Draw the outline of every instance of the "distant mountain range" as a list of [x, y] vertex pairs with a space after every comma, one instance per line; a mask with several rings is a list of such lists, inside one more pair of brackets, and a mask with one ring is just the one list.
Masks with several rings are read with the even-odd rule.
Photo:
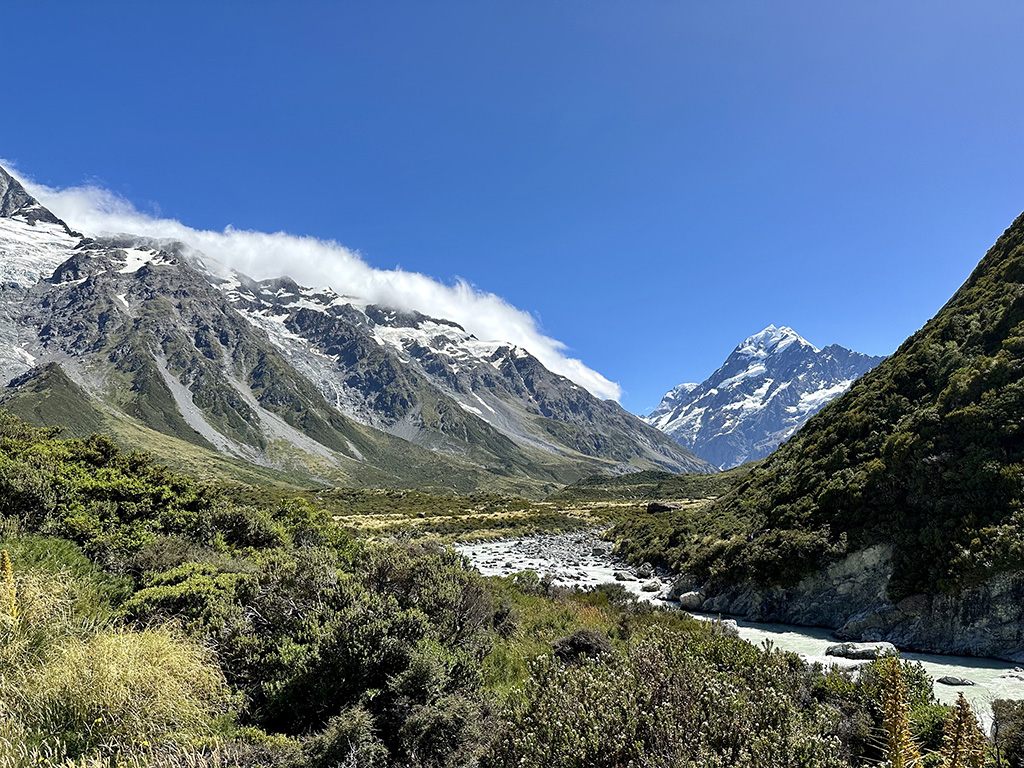
[[739, 344], [720, 367], [705, 382], [680, 384], [666, 394], [659, 405], [645, 420], [721, 470], [767, 456], [827, 403], [847, 390], [853, 382], [884, 359], [861, 354], [837, 345], [817, 348], [790, 328], [771, 325]]
[[242, 477], [274, 475], [289, 480], [434, 488], [467, 491], [485, 487], [537, 494], [587, 475], [649, 469], [708, 473], [713, 467], [612, 401], [602, 401], [568, 379], [550, 372], [527, 350], [502, 341], [477, 339], [454, 322], [374, 304], [329, 288], [300, 286], [286, 277], [260, 282], [219, 265], [216, 253], [199, 253], [180, 243], [132, 236], [82, 237], [30, 196], [18, 181], [0, 167], [0, 381], [3, 406], [36, 423], [60, 425], [73, 434], [102, 430], [173, 461]]

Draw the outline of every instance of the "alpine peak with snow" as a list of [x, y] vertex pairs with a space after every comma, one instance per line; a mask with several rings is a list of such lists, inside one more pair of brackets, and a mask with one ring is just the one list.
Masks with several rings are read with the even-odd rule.
[[500, 340], [480, 340], [454, 322], [376, 304], [326, 287], [303, 287], [287, 277], [258, 281], [220, 265], [217, 253], [200, 253], [184, 243], [132, 235], [81, 236], [32, 197], [18, 180], [0, 167], [0, 374], [4, 407], [35, 423], [58, 424], [74, 435], [102, 431], [181, 464], [217, 466], [244, 478], [269, 475], [320, 479], [326, 482], [465, 490], [487, 487], [536, 494], [589, 474], [654, 468], [675, 471], [710, 471], [714, 468], [619, 406], [550, 371], [526, 349]]
[[645, 420], [719, 468], [724, 469], [767, 456], [827, 403], [847, 390], [853, 382], [884, 359], [861, 354], [835, 344], [819, 349], [790, 328], [773, 324], [743, 340], [713, 374], [701, 384], [683, 383], [666, 393], [660, 404]]

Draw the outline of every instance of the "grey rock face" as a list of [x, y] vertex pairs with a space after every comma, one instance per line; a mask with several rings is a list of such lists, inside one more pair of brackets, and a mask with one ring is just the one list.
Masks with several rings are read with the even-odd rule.
[[742, 342], [707, 380], [699, 384], [682, 384], [667, 393], [658, 407], [645, 420], [716, 466], [725, 469], [766, 456], [795, 432], [815, 413], [846, 390], [858, 378], [884, 359], [863, 355], [834, 344], [819, 350], [789, 328], [772, 325]]
[[677, 471], [709, 471], [713, 468], [610, 401], [602, 401], [569, 380], [551, 372], [526, 350], [506, 343], [479, 340], [451, 321], [374, 305], [325, 289], [304, 288], [287, 279], [256, 282], [235, 273], [213, 278], [235, 308], [268, 333], [295, 365], [320, 387], [325, 397], [366, 423], [434, 449], [462, 452], [468, 445], [484, 446], [510, 461], [522, 448], [565, 459], [599, 459], [607, 470], [620, 471], [637, 467], [655, 467]]
[[20, 182], [9, 174], [4, 168], [0, 167], [0, 218], [6, 218], [19, 219], [33, 225], [38, 222], [58, 225], [70, 234], [71, 232], [66, 225], [28, 194]]
[[1024, 660], [1024, 574], [1003, 574], [973, 588], [951, 594], [917, 595], [892, 603], [885, 590], [892, 572], [891, 549], [881, 544], [853, 553], [790, 588], [768, 587], [747, 583], [713, 593], [702, 603], [702, 610], [742, 616], [751, 620], [831, 627], [841, 639], [857, 641], [886, 641], [903, 648], [936, 653], [995, 657], [1015, 661]]

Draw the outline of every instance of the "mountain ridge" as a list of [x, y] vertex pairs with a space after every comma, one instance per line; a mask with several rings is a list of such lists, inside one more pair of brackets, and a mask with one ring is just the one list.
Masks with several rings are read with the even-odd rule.
[[[711, 472], [712, 468], [614, 404], [600, 400], [565, 378], [552, 373], [526, 351], [513, 345], [477, 340], [453, 322], [374, 305], [327, 289], [306, 288], [287, 277], [258, 281], [219, 266], [215, 254], [201, 254], [182, 244], [134, 236], [80, 237], [25, 192], [16, 179], [5, 173], [2, 192], [8, 216], [0, 217], [0, 371], [5, 383], [52, 363], [91, 400], [90, 406], [123, 431], [137, 434], [140, 426], [242, 462], [270, 469], [288, 468], [312, 480], [472, 489], [492, 481], [535, 496], [586, 474], [644, 468]], [[49, 419], [46, 404], [36, 386], [31, 405], [14, 385], [2, 399], [19, 398], [21, 410], [39, 422]]]

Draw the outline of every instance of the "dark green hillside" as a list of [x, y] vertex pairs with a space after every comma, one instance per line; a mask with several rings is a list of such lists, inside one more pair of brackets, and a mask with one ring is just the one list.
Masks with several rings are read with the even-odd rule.
[[1024, 219], [1021, 215], [997, 241], [967, 281], [938, 314], [896, 352], [815, 417], [733, 491], [711, 507], [710, 514], [733, 523], [714, 542], [676, 563], [721, 584], [748, 578], [776, 582], [787, 581], [837, 555], [880, 541], [894, 544], [894, 575], [888, 589], [893, 597], [950, 589], [1000, 572], [1024, 569], [1024, 266]]
[[83, 437], [103, 430], [105, 419], [86, 393], [56, 364], [50, 364], [31, 371], [15, 380], [6, 391], [0, 393], [0, 401], [5, 409], [29, 423], [45, 426], [60, 426], [63, 432], [70, 436]]

